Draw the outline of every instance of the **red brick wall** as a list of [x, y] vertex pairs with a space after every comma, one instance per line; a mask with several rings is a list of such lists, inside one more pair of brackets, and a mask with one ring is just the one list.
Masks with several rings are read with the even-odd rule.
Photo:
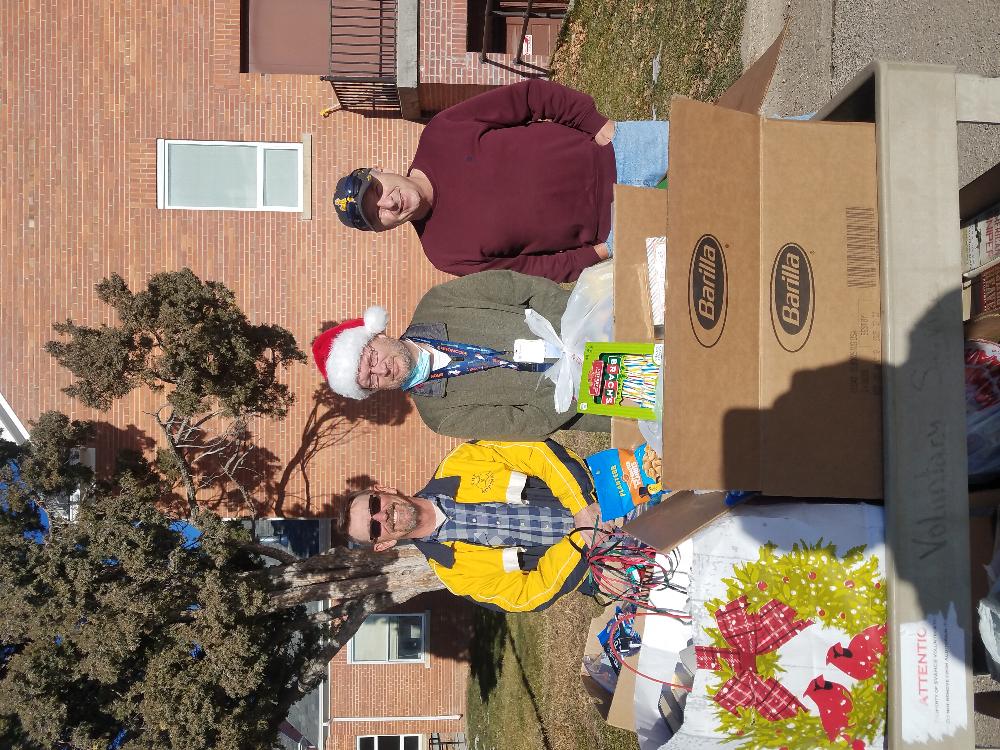
[[418, 93], [420, 104], [424, 112], [431, 113], [438, 112], [473, 96], [495, 88], [494, 86], [483, 84], [472, 84], [420, 83], [418, 87]]
[[[239, 0], [204, 0], [154, 5], [112, 0], [108, 2], [9, 0], [0, 21], [4, 160], [0, 188], [0, 391], [25, 423], [47, 408], [63, 409], [75, 416], [103, 420], [97, 457], [106, 462], [118, 448], [156, 434], [147, 411], [155, 400], [135, 393], [104, 415], [80, 408], [59, 392], [71, 379], [41, 348], [52, 335], [51, 323], [68, 318], [93, 325], [113, 322], [91, 291], [95, 283], [111, 272], [121, 273], [133, 288], [141, 288], [152, 273], [190, 266], [199, 276], [228, 284], [252, 320], [277, 323], [291, 330], [305, 352], [323, 322], [360, 314], [367, 304], [384, 303], [391, 313], [391, 331], [400, 332], [422, 292], [445, 277], [429, 266], [409, 228], [376, 237], [342, 228], [328, 202], [338, 176], [359, 164], [404, 169], [421, 126], [392, 119], [372, 119], [341, 112], [323, 120], [319, 112], [333, 100], [330, 87], [311, 76], [239, 75]], [[344, 490], [346, 478], [367, 475], [408, 490], [420, 488], [453, 441], [430, 434], [403, 398], [351, 412], [352, 424], [320, 404], [313, 423], [314, 393], [325, 394], [312, 363], [294, 366], [287, 378], [299, 400], [285, 422], [259, 426], [260, 442], [276, 456], [270, 491], [277, 515], [324, 515], [331, 496]], [[296, 214], [158, 210], [155, 206], [156, 138], [300, 141], [304, 132], [313, 134], [312, 182], [314, 219], [303, 222]], [[302, 466], [303, 449], [314, 444], [304, 432], [328, 430], [320, 450]], [[399, 424], [373, 424], [362, 416]]]
[[[546, 70], [548, 63], [548, 56], [531, 55], [524, 58], [526, 62], [537, 67], [514, 66], [512, 55], [490, 53], [489, 57], [495, 64], [481, 62], [479, 52], [466, 52], [466, 41], [468, 17], [467, 0], [420, 0], [419, 78], [422, 109], [435, 112], [437, 99], [430, 99], [426, 105], [424, 101], [425, 84], [451, 84], [458, 85], [483, 84], [492, 86], [514, 82], [539, 74], [539, 69]], [[466, 97], [456, 93], [457, 98], [446, 102], [450, 105]]]
[[[331, 731], [327, 746], [328, 750], [356, 750], [355, 738], [360, 735], [413, 733], [427, 735], [433, 732], [448, 734], [465, 731], [466, 693], [469, 678], [467, 645], [472, 621], [473, 605], [443, 591], [415, 598], [393, 611], [416, 614], [429, 610], [428, 643], [430, 668], [422, 664], [349, 664], [346, 648], [331, 662], [330, 685], [331, 707]], [[336, 721], [343, 718], [382, 716], [445, 716], [460, 715], [462, 719], [451, 721], [416, 721], [370, 722]]]

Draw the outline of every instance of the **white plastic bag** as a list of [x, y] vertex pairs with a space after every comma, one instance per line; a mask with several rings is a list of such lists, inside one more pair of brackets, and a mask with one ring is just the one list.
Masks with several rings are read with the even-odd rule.
[[525, 311], [527, 325], [533, 333], [560, 350], [562, 356], [543, 374], [555, 384], [554, 404], [557, 412], [562, 413], [569, 410], [578, 391], [581, 377], [584, 347], [587, 342], [606, 342], [611, 340], [613, 317], [613, 262], [607, 261], [585, 269], [581, 274], [572, 291], [560, 323], [561, 337], [544, 317], [530, 308]]

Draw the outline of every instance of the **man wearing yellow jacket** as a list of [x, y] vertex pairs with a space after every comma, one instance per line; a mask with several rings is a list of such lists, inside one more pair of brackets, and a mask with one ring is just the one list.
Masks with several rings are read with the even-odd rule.
[[515, 612], [542, 610], [562, 595], [580, 587], [588, 571], [579, 551], [591, 536], [573, 529], [599, 526], [599, 512], [590, 473], [579, 457], [551, 440], [543, 442], [509, 442], [479, 441], [462, 444], [446, 457], [427, 486], [412, 497], [378, 484], [352, 496], [346, 520], [348, 535], [357, 542], [372, 544], [375, 551], [386, 551], [402, 540], [410, 541], [426, 556], [433, 571], [451, 592], [493, 609]]

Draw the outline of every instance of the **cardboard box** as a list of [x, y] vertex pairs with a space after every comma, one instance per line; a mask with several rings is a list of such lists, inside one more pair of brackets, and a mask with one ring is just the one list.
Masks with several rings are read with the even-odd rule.
[[970, 306], [966, 318], [986, 313], [1000, 313], [1000, 265], [995, 265], [972, 278], [969, 286], [970, 292]]
[[882, 496], [881, 389], [881, 329], [874, 125], [863, 123], [831, 123], [770, 120], [676, 97], [672, 106], [665, 335], [664, 486], [674, 489], [740, 489], [803, 497], [878, 498]]
[[[595, 699], [595, 706], [609, 725], [635, 732], [635, 719], [634, 702], [636, 674], [625, 667], [621, 669], [613, 695], [608, 695], [606, 691], [591, 678], [585, 667], [581, 665], [581, 678], [586, 692]], [[592, 619], [584, 647], [584, 655], [599, 656], [603, 650], [598, 640], [597, 636], [612, 618], [616, 606], [613, 602], [599, 615]], [[638, 668], [639, 652], [623, 658], [633, 669]], [[636, 617], [632, 626], [642, 637], [644, 617]]]
[[687, 490], [672, 492], [654, 506], [646, 510], [624, 526], [624, 531], [658, 550], [666, 552], [675, 548], [702, 528], [729, 511], [730, 507], [725, 504], [726, 492], [717, 492], [697, 493]]
[[[614, 341], [641, 341], [654, 340], [652, 323], [649, 311], [649, 296], [646, 267], [645, 241], [647, 237], [666, 236], [667, 208], [667, 191], [621, 185], [614, 185], [615, 276], [614, 281]], [[747, 113], [759, 112], [774, 74], [787, 28], [787, 23], [768, 48], [717, 101], [719, 106]], [[630, 450], [644, 442], [634, 419], [612, 418], [612, 447]]]
[[[650, 314], [645, 242], [647, 237], [665, 236], [667, 227], [667, 190], [614, 185], [615, 258], [614, 289], [614, 341], [653, 341], [653, 326]], [[635, 419], [612, 417], [612, 447], [629, 450], [644, 442]]]
[[962, 227], [963, 272], [968, 273], [987, 265], [991, 266], [1000, 260], [1000, 205], [995, 205], [967, 221]]
[[987, 313], [977, 316], [975, 316], [964, 324], [964, 336], [966, 340], [980, 339], [1000, 343], [1000, 313]]

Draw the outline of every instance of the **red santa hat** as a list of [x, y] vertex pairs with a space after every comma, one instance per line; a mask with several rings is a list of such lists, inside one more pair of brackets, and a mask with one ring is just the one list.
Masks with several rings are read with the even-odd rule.
[[358, 400], [365, 399], [375, 391], [362, 388], [357, 384], [357, 377], [362, 350], [376, 335], [386, 330], [388, 319], [387, 311], [379, 306], [371, 306], [364, 312], [363, 317], [346, 321], [335, 327], [324, 331], [313, 341], [312, 348], [315, 361], [320, 372], [326, 379], [331, 389], [342, 396]]

